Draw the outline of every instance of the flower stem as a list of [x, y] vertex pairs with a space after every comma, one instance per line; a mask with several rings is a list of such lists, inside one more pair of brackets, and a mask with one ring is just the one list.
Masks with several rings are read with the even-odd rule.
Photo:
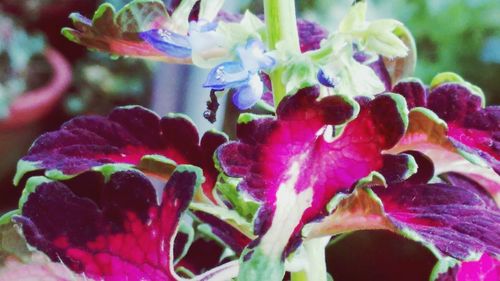
[[327, 281], [327, 272], [325, 256], [325, 249], [331, 237], [323, 237], [305, 241], [303, 245], [305, 250], [307, 261], [307, 265], [305, 269], [299, 272], [291, 272], [291, 281]]
[[308, 281], [307, 276], [307, 275], [304, 271], [301, 271], [297, 272], [292, 272], [291, 275], [291, 281]]
[[[294, 0], [264, 0], [265, 19], [267, 28], [269, 49], [274, 51], [277, 47], [277, 43], [285, 44], [288, 50], [295, 52], [300, 52], [300, 48], [298, 32], [296, 23], [295, 4]], [[272, 84], [275, 109], [286, 94], [286, 87], [281, 78], [284, 70], [282, 66], [279, 66], [269, 74]]]

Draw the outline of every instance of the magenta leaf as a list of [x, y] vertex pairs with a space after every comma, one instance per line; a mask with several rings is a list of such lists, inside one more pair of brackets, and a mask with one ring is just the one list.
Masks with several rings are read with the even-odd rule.
[[125, 164], [129, 166], [163, 178], [168, 178], [176, 164], [191, 164], [202, 168], [206, 179], [202, 189], [207, 198], [214, 201], [212, 192], [218, 173], [214, 165], [212, 156], [216, 148], [227, 140], [226, 135], [213, 131], [209, 131], [203, 135], [200, 141], [197, 129], [190, 119], [184, 115], [174, 114], [161, 118], [151, 111], [138, 106], [116, 108], [108, 117], [92, 116], [77, 117], [63, 124], [59, 130], [47, 133], [37, 139], [26, 156], [21, 159], [15, 181], [19, 181], [26, 172], [38, 170], [45, 170], [48, 177], [55, 178], [66, 178], [74, 176], [91, 169], [97, 169], [107, 164]]
[[403, 95], [409, 101], [411, 106], [425, 106], [437, 114], [437, 116], [446, 122], [448, 126], [447, 136], [454, 146], [460, 150], [477, 156], [485, 160], [492, 168], [498, 172], [500, 168], [500, 142], [499, 138], [500, 134], [500, 108], [497, 106], [482, 107], [482, 97], [473, 93], [471, 89], [462, 83], [444, 83], [432, 89], [427, 96], [425, 88], [419, 81], [411, 81], [402, 82], [395, 86], [394, 91]]
[[455, 186], [461, 186], [473, 191], [479, 196], [481, 196], [483, 200], [488, 206], [488, 207], [493, 209], [497, 207], [498, 205], [494, 200], [493, 196], [481, 185], [475, 181], [459, 173], [450, 172], [440, 175], [441, 178], [449, 184]]
[[438, 281], [494, 281], [499, 280], [500, 276], [500, 261], [496, 258], [494, 258], [486, 254], [484, 254], [479, 260], [475, 261], [463, 262], [453, 267], [446, 272], [439, 274], [435, 280]]
[[101, 181], [101, 186], [87, 186], [98, 192], [81, 197], [81, 186], [90, 182], [85, 179], [77, 185], [78, 177], [68, 183], [54, 182], [45, 182], [35, 186], [22, 207], [22, 214], [14, 218], [15, 222], [21, 224], [24, 235], [29, 244], [48, 255], [53, 261], [60, 261], [77, 273], [82, 273], [91, 278], [111, 280], [122, 280], [126, 278], [138, 280], [176, 280], [173, 265], [173, 251], [174, 241], [181, 216], [187, 208], [193, 196], [195, 189], [200, 186], [202, 177], [200, 169], [193, 166], [183, 165], [177, 167], [164, 187], [158, 191], [144, 175], [133, 171], [117, 172], [111, 175], [108, 182]]
[[500, 200], [500, 175], [498, 174], [500, 154], [498, 148], [498, 137], [500, 133], [500, 114], [497, 106], [482, 107], [483, 99], [472, 86], [464, 82], [448, 82], [436, 85], [429, 91], [419, 80], [410, 79], [398, 83], [392, 90], [401, 94], [408, 100], [411, 110], [409, 116], [409, 127], [403, 139], [389, 152], [398, 153], [408, 150], [417, 150], [431, 158], [435, 168], [435, 175], [451, 172], [459, 173], [466, 176], [482, 185], [495, 199], [499, 204]]
[[[445, 177], [450, 184], [436, 183], [430, 184], [425, 182], [431, 178], [417, 174], [402, 183], [390, 184], [386, 187], [381, 186], [368, 188], [357, 188], [354, 193], [338, 203], [333, 213], [320, 221], [314, 222], [307, 226], [306, 235], [311, 238], [328, 235], [333, 235], [354, 230], [371, 229], [386, 229], [422, 243], [434, 252], [437, 257], [442, 259], [443, 255], [460, 260], [471, 260], [485, 252], [495, 256], [500, 254], [500, 210], [491, 197], [475, 183], [464, 177], [449, 174]], [[418, 165], [425, 165], [428, 160], [415, 156]]]
[[[378, 171], [384, 178], [385, 182], [391, 184], [398, 183], [402, 182], [406, 180], [411, 176], [416, 176], [415, 173], [417, 169], [417, 165], [414, 158], [411, 154], [402, 153], [398, 155], [391, 155], [389, 154], [383, 155], [383, 162], [382, 166]], [[414, 154], [418, 154], [415, 151]]]
[[482, 101], [480, 97], [472, 93], [471, 90], [462, 85], [449, 83], [441, 85], [432, 90], [428, 99], [428, 108], [434, 111], [441, 118], [448, 123], [449, 130], [448, 135], [450, 139], [457, 147], [482, 158], [487, 161], [494, 170], [500, 173], [500, 107], [496, 106], [490, 106], [483, 109], [481, 105]]
[[396, 227], [408, 236], [416, 235], [413, 239], [432, 244], [443, 253], [458, 259], [465, 260], [485, 251], [494, 254], [500, 254], [500, 209], [496, 208], [488, 208], [489, 204], [484, 201], [474, 190], [470, 190], [461, 186], [453, 186], [442, 184], [422, 184], [420, 185], [396, 185], [386, 188], [375, 188], [374, 191], [383, 203], [384, 210], [387, 216]]
[[277, 110], [277, 118], [246, 115], [240, 117], [237, 134], [240, 141], [228, 143], [220, 147], [216, 153], [222, 169], [228, 176], [244, 178], [239, 185], [239, 189], [250, 194], [263, 203], [255, 222], [255, 233], [260, 236], [245, 251], [240, 276], [244, 280], [255, 280], [268, 275], [277, 279], [282, 278], [283, 270], [281, 261], [300, 244], [300, 230], [305, 223], [326, 214], [326, 204], [339, 192], [350, 192], [354, 183], [383, 166], [382, 150], [387, 149], [394, 145], [404, 133], [406, 124], [405, 107], [404, 100], [398, 95], [382, 95], [372, 100], [366, 99], [361, 101], [361, 108], [358, 115], [357, 103], [342, 96], [331, 96], [318, 100], [318, 92], [316, 88], [308, 88], [283, 100]]
[[416, 107], [425, 107], [427, 104], [427, 99], [428, 91], [425, 86], [420, 80], [416, 79], [406, 79], [398, 83], [393, 87], [392, 92], [401, 94], [405, 97], [409, 109], [412, 109]]
[[251, 242], [251, 239], [240, 231], [229, 224], [225, 221], [213, 215], [204, 212], [196, 211], [193, 212], [194, 216], [202, 222], [205, 223], [212, 235], [216, 236], [224, 245], [228, 247], [232, 250], [238, 255], [242, 252], [245, 247]]
[[0, 225], [0, 281], [21, 280], [45, 280], [50, 281], [73, 280], [85, 280], [83, 276], [70, 271], [64, 264], [52, 261], [42, 253], [31, 248], [27, 244], [24, 237], [20, 234], [15, 224], [9, 219], [7, 223]]

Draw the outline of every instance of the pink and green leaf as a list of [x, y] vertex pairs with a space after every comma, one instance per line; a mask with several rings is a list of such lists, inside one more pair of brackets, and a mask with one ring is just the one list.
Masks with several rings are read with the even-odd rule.
[[435, 246], [441, 253], [461, 260], [465, 260], [473, 258], [482, 252], [486, 252], [499, 255], [500, 251], [500, 209], [496, 208], [489, 208], [487, 203], [474, 191], [460, 186], [452, 186], [440, 184], [426, 184], [428, 185], [392, 186], [386, 189], [379, 188], [373, 190], [383, 203], [385, 213], [391, 221], [404, 235], [421, 242]]
[[438, 116], [447, 122], [449, 131], [448, 136], [451, 142], [459, 149], [483, 159], [496, 171], [500, 170], [500, 144], [499, 140], [500, 128], [500, 108], [497, 106], [482, 107], [483, 102], [482, 97], [477, 95], [467, 87], [461, 84], [448, 83], [435, 87], [430, 93], [428, 99], [428, 108], [435, 112]]
[[431, 281], [494, 281], [499, 280], [500, 276], [500, 260], [491, 256], [487, 254], [483, 254], [480, 259], [476, 261], [472, 261], [464, 262], [455, 265], [446, 272], [441, 273], [437, 272], [432, 274], [438, 275], [436, 276], [431, 276]]
[[178, 114], [170, 114], [165, 117], [161, 118], [153, 112], [138, 106], [116, 108], [108, 117], [94, 116], [77, 117], [63, 124], [59, 130], [47, 133], [38, 138], [25, 156], [20, 160], [15, 180], [16, 184], [29, 171], [44, 170], [46, 175], [54, 179], [66, 179], [90, 170], [102, 170], [109, 164], [121, 164], [125, 167], [138, 169], [162, 179], [167, 179], [177, 164], [191, 164], [202, 168], [206, 179], [202, 189], [204, 196], [214, 202], [213, 192], [218, 173], [214, 165], [212, 156], [218, 146], [227, 141], [227, 136], [214, 131], [207, 131], [200, 140], [196, 127], [188, 117]]
[[233, 251], [238, 255], [240, 255], [244, 248], [251, 242], [254, 237], [248, 233], [246, 234], [239, 229], [234, 227], [226, 221], [218, 217], [205, 212], [199, 212], [193, 212], [194, 216], [202, 222], [204, 223], [205, 231], [211, 232], [209, 233], [224, 246], [227, 247]]
[[42, 253], [29, 248], [24, 238], [20, 233], [19, 228], [10, 221], [0, 225], [0, 281], [21, 280], [45, 280], [49, 281], [72, 280], [84, 280], [84, 277], [72, 272], [61, 263], [53, 262]]
[[404, 96], [407, 102], [408, 108], [410, 110], [416, 107], [426, 107], [427, 103], [428, 90], [427, 90], [425, 85], [418, 79], [412, 78], [407, 78], [407, 79], [400, 81], [393, 87], [392, 92], [400, 94]]
[[500, 177], [497, 172], [500, 156], [498, 149], [498, 136], [500, 132], [500, 116], [498, 108], [494, 106], [482, 108], [482, 97], [476, 94], [468, 85], [461, 83], [447, 83], [435, 85], [428, 95], [425, 86], [417, 80], [406, 80], [395, 86], [393, 90], [405, 96], [411, 106], [409, 127], [404, 138], [389, 152], [396, 153], [408, 150], [418, 150], [431, 158], [434, 164], [436, 175], [448, 172], [459, 172], [475, 180], [487, 188], [494, 197], [500, 203]]
[[54, 261], [61, 261], [74, 272], [82, 273], [91, 278], [111, 280], [122, 280], [126, 277], [134, 279], [147, 278], [153, 280], [177, 280], [173, 265], [174, 259], [173, 252], [174, 242], [181, 217], [188, 206], [196, 189], [201, 185], [201, 169], [192, 166], [182, 165], [177, 167], [164, 187], [158, 191], [144, 175], [134, 171], [117, 172], [111, 175], [108, 182], [96, 179], [94, 183], [88, 178], [77, 177], [65, 183], [57, 182], [45, 182], [33, 189], [22, 206], [22, 213], [13, 220], [21, 225], [26, 241], [32, 246], [48, 255]]
[[468, 184], [455, 185], [441, 184], [430, 184], [407, 182], [407, 183], [391, 185], [387, 187], [359, 188], [350, 196], [339, 202], [335, 211], [321, 221], [313, 223], [307, 226], [305, 234], [311, 238], [328, 235], [333, 235], [354, 230], [371, 229], [385, 229], [398, 233], [423, 244], [428, 247], [440, 258], [444, 255], [461, 260], [470, 260], [485, 252], [497, 256], [500, 252], [500, 210], [491, 198], [486, 197], [472, 185]]
[[130, 3], [117, 12], [111, 4], [105, 3], [99, 7], [91, 20], [78, 13], [74, 13], [70, 15], [74, 28], [64, 28], [61, 33], [71, 41], [85, 46], [91, 49], [110, 53], [115, 55], [139, 57], [176, 63], [191, 63], [190, 58], [186, 58], [170, 57], [164, 53], [154, 48], [140, 37], [140, 33], [149, 30], [165, 27], [168, 23], [170, 16], [163, 2], [158, 0], [135, 0]]
[[318, 99], [318, 89], [308, 88], [283, 100], [277, 110], [277, 118], [246, 115], [240, 117], [237, 133], [240, 141], [227, 143], [218, 149], [217, 154], [222, 169], [228, 176], [243, 178], [237, 187], [263, 203], [255, 221], [255, 233], [260, 236], [243, 252], [240, 276], [244, 280], [257, 280], [264, 275], [281, 279], [283, 272], [283, 260], [301, 243], [300, 230], [304, 224], [326, 214], [326, 206], [330, 199], [340, 192], [348, 193], [357, 181], [383, 166], [382, 150], [392, 147], [404, 133], [407, 121], [404, 100], [397, 95], [382, 95], [372, 100], [361, 101], [361, 110], [354, 101], [342, 96], [334, 96]]

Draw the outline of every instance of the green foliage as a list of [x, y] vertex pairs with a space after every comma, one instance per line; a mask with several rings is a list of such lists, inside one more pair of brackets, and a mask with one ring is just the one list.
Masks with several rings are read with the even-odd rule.
[[151, 70], [149, 66], [146, 62], [132, 59], [124, 59], [112, 60], [106, 54], [92, 53], [78, 63], [74, 69], [74, 85], [73, 89], [65, 100], [64, 105], [67, 112], [72, 115], [82, 114], [91, 112], [105, 114], [118, 105], [132, 104], [147, 105], [151, 88], [150, 84], [151, 76]]
[[[500, 65], [481, 60], [486, 41], [494, 37], [500, 36], [500, 2], [495, 0], [475, 1], [468, 0], [448, 1], [436, 1], [426, 0], [410, 1], [406, 0], [395, 6], [393, 12], [403, 19], [411, 29], [417, 41], [419, 48], [419, 62], [417, 66], [417, 75], [428, 82], [437, 73], [452, 70], [462, 75], [468, 80], [475, 82], [491, 94], [498, 93], [498, 86], [489, 78], [500, 75]], [[408, 12], [403, 12], [403, 4]], [[451, 25], [450, 19], [454, 19]]]
[[220, 177], [217, 183], [216, 187], [221, 193], [228, 201], [237, 213], [248, 221], [252, 221], [260, 205], [246, 196], [242, 193], [237, 190], [237, 185], [239, 181], [233, 178], [225, 177], [224, 175], [220, 175]]
[[24, 261], [28, 259], [31, 253], [23, 237], [19, 233], [14, 224], [10, 222], [6, 224], [0, 225], [0, 265], [2, 265], [7, 257], [15, 257], [19, 259]]
[[60, 3], [63, 2], [69, 2], [69, 0], [21, 0], [23, 1], [15, 0], [2, 0], [3, 4], [16, 10], [23, 18], [29, 21], [33, 20], [37, 20], [43, 11], [46, 6], [53, 5], [63, 5], [67, 3]]
[[126, 5], [132, 1], [133, 0], [104, 0], [99, 2], [103, 3], [108, 3], [115, 7], [116, 9], [120, 9], [124, 7]]
[[[497, 78], [500, 74], [500, 56], [493, 53], [499, 49], [494, 43], [500, 41], [500, 1], [494, 0], [444, 0], [440, 1], [430, 0], [395, 0], [391, 1], [373, 0], [368, 2], [370, 9], [377, 15], [370, 18], [391, 15], [406, 24], [414, 35], [418, 48], [418, 62], [415, 75], [428, 83], [438, 73], [446, 71], [453, 71], [458, 73], [466, 79], [479, 85], [486, 93], [491, 102], [496, 103], [500, 102], [500, 86]], [[336, 15], [342, 15], [349, 4], [343, 1], [333, 2], [325, 0], [318, 1], [304, 1], [302, 8], [310, 10], [304, 14], [314, 13], [316, 18], [326, 26], [331, 26], [340, 19]]]
[[0, 13], [0, 71], [2, 75], [0, 78], [0, 118], [4, 118], [8, 116], [10, 103], [18, 96], [29, 88], [28, 82], [30, 71], [30, 64], [37, 55], [41, 55], [45, 48], [45, 42], [42, 35], [30, 35], [11, 18], [4, 14]]

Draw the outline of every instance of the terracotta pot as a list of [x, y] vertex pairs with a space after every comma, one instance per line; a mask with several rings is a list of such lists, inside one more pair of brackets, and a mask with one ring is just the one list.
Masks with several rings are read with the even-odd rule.
[[44, 86], [22, 94], [14, 100], [10, 107], [10, 111], [9, 116], [5, 119], [0, 120], [0, 132], [25, 126], [42, 118], [50, 112], [56, 105], [70, 84], [72, 75], [72, 71], [69, 64], [60, 53], [53, 49], [49, 48], [45, 52], [45, 56], [52, 69], [52, 78]]

